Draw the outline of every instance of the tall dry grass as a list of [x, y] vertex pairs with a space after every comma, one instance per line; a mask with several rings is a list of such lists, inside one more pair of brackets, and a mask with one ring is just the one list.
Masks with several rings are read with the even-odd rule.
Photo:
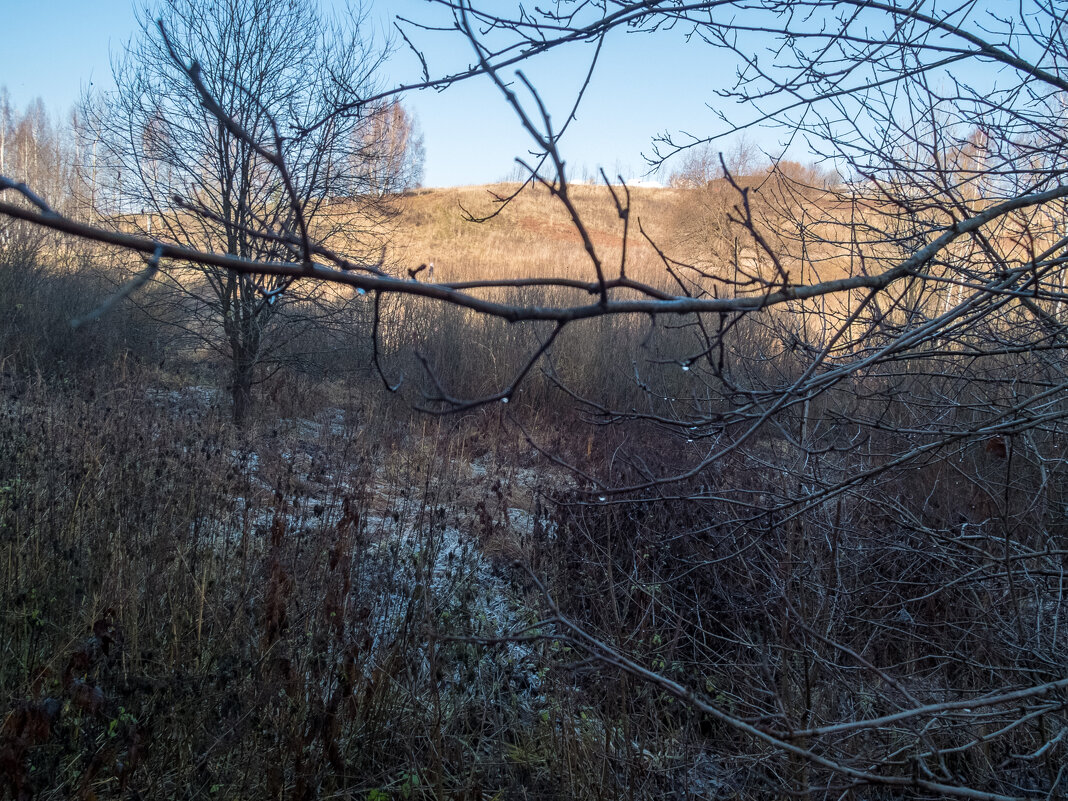
[[0, 736], [3, 789], [14, 797], [481, 798], [527, 790], [533, 798], [599, 794], [597, 774], [610, 771], [597, 731], [583, 723], [586, 700], [572, 693], [569, 679], [542, 668], [550, 645], [485, 648], [450, 635], [497, 636], [530, 620], [523, 592], [502, 566], [526, 546], [525, 521], [539, 518], [529, 486], [501, 458], [502, 437], [454, 420], [390, 434], [369, 407], [329, 408], [321, 418], [296, 418], [238, 436], [204, 393], [155, 392], [130, 383], [89, 398], [58, 395], [42, 384], [6, 384], [0, 435], [0, 676], [5, 708]]
[[[96, 301], [71, 272], [10, 270], [1, 302], [28, 323], [0, 329], [0, 690], [0, 788], [12, 797], [141, 798], [758, 798], [816, 796], [834, 778], [691, 711], [662, 692], [605, 667], [563, 640], [501, 641], [502, 634], [558, 634], [539, 620], [544, 601], [511, 561], [528, 563], [569, 615], [643, 664], [694, 688], [726, 711], [770, 727], [806, 726], [889, 713], [911, 702], [845, 647], [884, 671], [915, 697], [932, 704], [1057, 677], [1066, 657], [1059, 629], [1065, 502], [1061, 399], [1048, 400], [1049, 425], [996, 443], [966, 437], [795, 514], [806, 495], [885, 465], [917, 443], [915, 431], [974, 427], [1058, 379], [1058, 363], [1046, 352], [961, 358], [952, 347], [853, 376], [805, 404], [787, 405], [729, 455], [670, 488], [596, 501], [583, 474], [619, 485], [693, 468], [749, 426], [730, 412], [743, 402], [765, 403], [802, 374], [810, 354], [793, 344], [807, 332], [794, 309], [750, 317], [732, 331], [726, 357], [734, 387], [687, 358], [704, 348], [696, 321], [594, 320], [574, 325], [512, 402], [442, 419], [410, 412], [431, 388], [412, 353], [418, 350], [454, 393], [474, 398], [500, 389], [545, 332], [415, 300], [388, 299], [381, 343], [389, 380], [407, 376], [397, 397], [384, 391], [369, 362], [367, 309], [348, 318], [350, 344], [309, 331], [285, 345], [292, 357], [264, 384], [260, 414], [244, 434], [226, 424], [213, 360], [194, 350], [157, 364], [159, 323], [133, 316], [97, 349], [54, 336], [63, 315]], [[422, 193], [406, 199], [414, 221], [405, 259], [435, 262], [435, 280], [505, 277], [504, 267], [590, 278], [589, 266], [559, 209], [534, 192], [482, 227], [459, 221], [456, 202], [485, 203], [483, 189]], [[1027, 760], [1064, 725], [1063, 706], [1051, 705], [944, 720], [929, 731], [954, 779], [994, 792], [1012, 785], [1057, 793], [1064, 782], [1055, 748]], [[930, 747], [915, 729], [904, 726], [806, 744], [868, 765]], [[635, 189], [636, 215], [677, 238], [694, 194]], [[575, 189], [607, 254], [620, 225], [604, 189]], [[898, 329], [871, 319], [866, 340], [831, 356], [846, 360], [892, 343]], [[1028, 321], [1007, 311], [972, 333], [974, 347]], [[533, 451], [514, 422], [581, 472], [571, 475]], [[637, 240], [628, 245], [651, 282], [664, 279], [662, 268]], [[47, 371], [65, 352], [79, 355], [77, 369]], [[544, 302], [569, 303], [573, 296], [542, 292]]]

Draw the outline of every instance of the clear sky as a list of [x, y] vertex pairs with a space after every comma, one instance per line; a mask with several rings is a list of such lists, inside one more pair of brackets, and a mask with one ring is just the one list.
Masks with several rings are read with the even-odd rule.
[[[640, 154], [649, 152], [652, 136], [664, 131], [708, 132], [715, 126], [715, 116], [703, 103], [714, 100], [713, 89], [732, 77], [730, 66], [713, 63], [710, 49], [696, 43], [686, 45], [679, 36], [634, 36], [618, 30], [607, 42], [587, 98], [562, 145], [572, 178], [602, 167], [611, 175], [620, 172], [629, 179], [642, 177], [648, 168]], [[3, 40], [0, 50], [0, 85], [6, 85], [16, 106], [22, 107], [39, 95], [52, 112], [65, 115], [88, 85], [104, 90], [112, 85], [109, 58], [137, 29], [132, 0], [0, 0]], [[442, 93], [422, 92], [406, 96], [405, 103], [415, 111], [425, 137], [427, 159], [425, 181], [428, 186], [479, 184], [501, 179], [513, 170], [515, 157], [525, 155], [530, 141], [490, 80], [482, 77]], [[577, 48], [524, 67], [543, 94], [556, 121], [565, 117], [586, 69], [592, 49]], [[446, 33], [419, 32], [414, 41], [425, 51], [432, 73], [467, 64], [471, 54], [462, 37]], [[423, 0], [375, 0], [371, 13], [380, 37], [395, 14], [425, 20], [429, 7]], [[403, 83], [418, 77], [419, 64], [403, 46], [389, 62], [387, 82]], [[774, 138], [762, 143], [774, 148]]]

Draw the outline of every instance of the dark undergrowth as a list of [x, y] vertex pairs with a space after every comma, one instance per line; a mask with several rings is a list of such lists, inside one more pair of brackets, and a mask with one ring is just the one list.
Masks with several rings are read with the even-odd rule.
[[[0, 798], [469, 799], [939, 797], [913, 787], [855, 788], [825, 768], [828, 761], [1006, 794], [1054, 797], [1064, 789], [1062, 695], [1046, 693], [976, 711], [955, 707], [853, 732], [833, 726], [1059, 681], [1067, 658], [1062, 618], [1067, 498], [1058, 399], [1045, 409], [1051, 424], [1021, 433], [983, 435], [985, 417], [1056, 380], [1043, 358], [987, 361], [990, 379], [939, 356], [894, 373], [858, 375], [805, 403], [788, 406], [749, 437], [745, 418], [731, 419], [731, 391], [707, 369], [680, 370], [677, 330], [654, 342], [647, 384], [602, 358], [608, 340], [623, 348], [632, 332], [612, 327], [567, 344], [512, 402], [443, 417], [411, 412], [420, 385], [392, 396], [354, 350], [345, 359], [363, 367], [342, 377], [288, 365], [265, 377], [256, 418], [242, 431], [230, 424], [219, 364], [158, 346], [163, 334], [130, 307], [111, 326], [70, 331], [59, 323], [92, 308], [108, 289], [88, 270], [56, 278], [12, 269], [0, 304], [34, 324], [0, 328]], [[468, 330], [447, 312], [426, 356], [456, 387], [475, 395], [501, 385], [529, 342], [516, 334], [492, 359], [449, 366], [469, 337], [494, 337], [506, 329]], [[749, 386], [789, 386], [799, 371], [797, 358], [775, 345], [769, 328], [748, 333], [735, 363]], [[711, 717], [612, 664], [612, 649], [688, 689], [725, 714]], [[593, 652], [557, 621], [531, 575], [542, 581], [561, 611], [607, 647]], [[820, 764], [741, 733], [732, 720], [769, 732], [826, 761]], [[893, 460], [930, 436], [974, 428], [897, 466]], [[415, 342], [392, 343], [390, 367], [413, 369], [401, 354]], [[653, 486], [648, 477], [688, 471], [690, 478]], [[608, 388], [590, 404], [572, 401], [599, 386]], [[636, 490], [601, 494], [594, 480]]]

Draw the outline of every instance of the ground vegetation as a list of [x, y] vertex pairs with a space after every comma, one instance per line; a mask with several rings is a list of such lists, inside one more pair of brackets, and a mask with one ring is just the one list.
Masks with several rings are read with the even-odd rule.
[[[223, 424], [212, 387], [194, 382], [203, 354], [160, 368], [135, 338], [93, 363], [110, 380], [103, 386], [23, 355], [37, 340], [4, 343], [7, 420], [0, 483], [8, 702], [0, 743], [10, 792], [314, 797], [1054, 798], [1065, 793], [1064, 478], [1064, 91], [1063, 4], [1037, 2], [1006, 16], [974, 4], [754, 1], [677, 3], [618, 1], [515, 12], [498, 4], [434, 3], [476, 56], [468, 72], [420, 82], [438, 88], [475, 75], [494, 80], [536, 147], [526, 183], [452, 195], [414, 191], [402, 200], [412, 234], [392, 273], [316, 246], [285, 226], [257, 230], [258, 241], [284, 243], [287, 258], [259, 259], [192, 248], [81, 220], [12, 179], [3, 179], [5, 219], [161, 261], [182, 260], [273, 280], [322, 281], [354, 290], [364, 308], [360, 375], [335, 383], [296, 368], [276, 374], [270, 402], [244, 431]], [[677, 28], [738, 60], [739, 82], [724, 89], [746, 116], [703, 138], [663, 138], [658, 154], [682, 156], [677, 181], [662, 192], [632, 190], [607, 176], [599, 189], [569, 183], [559, 134], [535, 87], [511, 71], [520, 60], [629, 31], [654, 36]], [[817, 165], [712, 156], [704, 147], [759, 122], [806, 140]], [[531, 276], [500, 265], [538, 257], [509, 251], [503, 236], [530, 228], [555, 268]], [[307, 131], [393, 95], [346, 98]], [[252, 148], [259, 140], [230, 129], [211, 92], [200, 100], [223, 128]], [[409, 42], [449, 33], [431, 21], [405, 30]], [[120, 331], [131, 306], [117, 302], [104, 328]], [[196, 86], [196, 65], [176, 57], [177, 76]]]

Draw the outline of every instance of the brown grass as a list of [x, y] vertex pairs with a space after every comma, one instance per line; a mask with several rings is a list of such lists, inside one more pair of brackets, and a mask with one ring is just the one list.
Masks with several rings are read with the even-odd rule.
[[[595, 276], [578, 234], [564, 207], [544, 187], [527, 188], [502, 210], [493, 198], [511, 195], [518, 187], [517, 183], [418, 191], [399, 200], [400, 213], [396, 252], [401, 265], [413, 267], [433, 261], [436, 281], [512, 278], [542, 275], [593, 280]], [[630, 189], [632, 208], [628, 247], [628, 274], [641, 279], [662, 274], [656, 252], [638, 229], [639, 222], [655, 243], [670, 237], [673, 219], [682, 196], [681, 190], [645, 188]], [[597, 252], [609, 273], [618, 273], [623, 227], [608, 190], [602, 186], [575, 185], [570, 189]], [[500, 214], [483, 223], [468, 222], [466, 216], [485, 217], [499, 210]]]
[[[481, 395], [501, 387], [544, 332], [418, 301], [389, 299], [383, 347], [390, 376], [407, 375], [401, 397], [387, 395], [358, 348], [348, 358], [363, 367], [341, 377], [333, 351], [316, 371], [295, 362], [266, 383], [259, 417], [245, 434], [232, 430], [210, 384], [217, 368], [194, 353], [157, 364], [159, 329], [139, 318], [118, 317], [129, 336], [65, 340], [64, 313], [96, 302], [78, 271], [5, 271], [1, 306], [17, 323], [0, 326], [0, 793], [19, 798], [541, 799], [814, 796], [832, 776], [765, 747], [552, 639], [527, 644], [479, 642], [513, 631], [548, 634], [542, 599], [510, 561], [520, 558], [548, 583], [564, 611], [641, 663], [693, 688], [721, 709], [778, 730], [887, 714], [913, 703], [830, 639], [886, 671], [924, 704], [1059, 678], [1067, 654], [1047, 621], [1061, 610], [1066, 497], [1063, 435], [1050, 399], [1050, 426], [995, 443], [962, 439], [798, 513], [798, 497], [886, 463], [918, 443], [914, 431], [977, 425], [1049, 382], [1046, 352], [960, 362], [948, 350], [851, 377], [805, 404], [787, 405], [740, 448], [666, 491], [591, 501], [583, 472], [620, 485], [691, 468], [750, 425], [716, 421], [743, 400], [701, 363], [684, 372], [677, 361], [701, 346], [691, 318], [648, 329], [646, 320], [591, 320], [566, 331], [553, 355], [554, 379], [636, 417], [611, 426], [536, 373], [511, 403], [444, 418], [411, 414], [426, 385], [410, 352], [418, 348], [458, 394]], [[417, 193], [404, 199], [397, 244], [401, 267], [434, 260], [437, 281], [539, 274], [592, 278], [590, 265], [562, 210], [543, 190], [530, 191], [483, 226], [464, 222], [460, 206], [486, 214], [493, 201], [478, 187]], [[1064, 708], [1054, 698], [1032, 721], [1006, 705], [993, 718], [951, 717], [810, 743], [822, 753], [866, 766], [938, 743], [953, 779], [996, 792], [1013, 785], [1057, 790], [1061, 758], [1027, 759], [1064, 726]], [[795, 380], [809, 358], [785, 346], [798, 321], [788, 311], [751, 317], [731, 334], [727, 355], [733, 381], [766, 399]], [[731, 194], [716, 190], [633, 190], [636, 220], [681, 253], [697, 254]], [[622, 227], [604, 188], [574, 187], [595, 244], [611, 265]], [[656, 283], [665, 277], [653, 251], [632, 230], [634, 276]], [[531, 450], [516, 421], [545, 449], [581, 470], [573, 476]], [[367, 319], [354, 314], [349, 340], [366, 344]], [[873, 329], [863, 347], [880, 348], [896, 333]], [[829, 251], [816, 260], [833, 276], [844, 256]], [[786, 229], [774, 245], [793, 258]]]

